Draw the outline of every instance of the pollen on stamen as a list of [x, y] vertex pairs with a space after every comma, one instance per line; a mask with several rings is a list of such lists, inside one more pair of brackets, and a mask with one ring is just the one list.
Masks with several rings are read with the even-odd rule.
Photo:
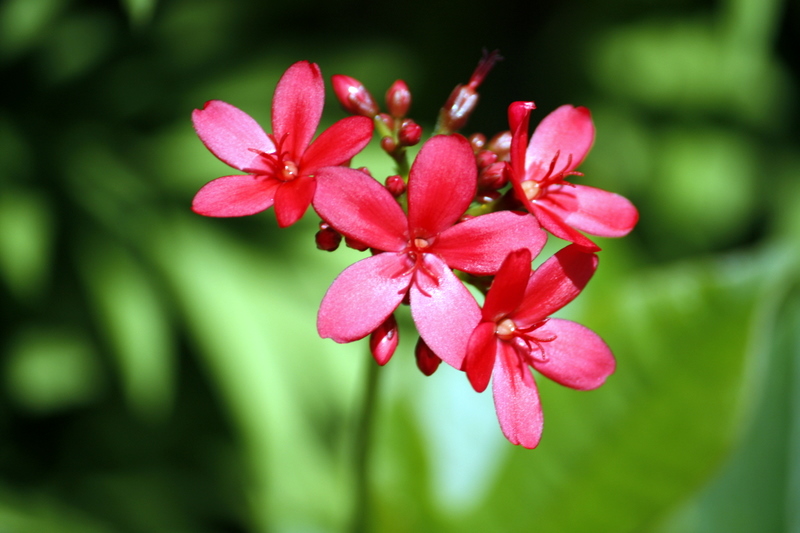
[[426, 239], [417, 237], [413, 241], [414, 247], [418, 249], [422, 249], [426, 248], [430, 246], [430, 242]]
[[498, 337], [502, 340], [509, 340], [513, 338], [516, 330], [516, 325], [511, 319], [507, 318], [497, 324], [495, 332]]
[[530, 201], [532, 201], [539, 197], [542, 189], [538, 182], [534, 180], [529, 180], [523, 181], [520, 185], [526, 197]]

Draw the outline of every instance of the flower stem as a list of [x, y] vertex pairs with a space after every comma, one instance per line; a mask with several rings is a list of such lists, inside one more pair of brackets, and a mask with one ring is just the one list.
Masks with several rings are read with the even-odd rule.
[[380, 368], [370, 357], [367, 364], [366, 379], [362, 408], [356, 431], [356, 438], [354, 446], [354, 463], [355, 485], [354, 502], [351, 532], [356, 533], [362, 533], [366, 531], [369, 517], [369, 505], [368, 474], [375, 406], [379, 380]]

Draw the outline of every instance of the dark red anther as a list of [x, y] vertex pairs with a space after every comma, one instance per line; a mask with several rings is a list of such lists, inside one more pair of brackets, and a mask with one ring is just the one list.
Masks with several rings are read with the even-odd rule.
[[376, 362], [382, 366], [387, 363], [394, 353], [399, 341], [399, 332], [397, 323], [395, 319], [394, 314], [390, 314], [384, 322], [375, 330], [371, 333], [369, 341], [370, 350]]
[[410, 107], [411, 101], [411, 93], [406, 83], [402, 80], [396, 80], [388, 90], [386, 94], [386, 101], [387, 107], [391, 115], [396, 118], [402, 118], [406, 116]]
[[402, 195], [406, 190], [406, 184], [402, 177], [398, 175], [393, 175], [387, 177], [385, 181], [385, 186], [390, 193], [396, 198]]
[[411, 146], [415, 145], [420, 141], [422, 134], [422, 128], [411, 119], [404, 120], [398, 133], [398, 140], [401, 145], [406, 146]]
[[417, 365], [420, 370], [424, 375], [429, 376], [435, 372], [441, 363], [441, 359], [432, 351], [421, 337], [420, 337], [415, 347], [415, 354]]
[[378, 114], [379, 109], [372, 96], [360, 81], [348, 76], [336, 74], [332, 78], [332, 83], [335, 94], [340, 103], [346, 111], [352, 114], [365, 116], [371, 118]]

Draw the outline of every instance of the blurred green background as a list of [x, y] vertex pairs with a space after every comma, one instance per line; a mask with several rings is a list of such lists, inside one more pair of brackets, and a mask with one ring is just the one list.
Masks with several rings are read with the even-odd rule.
[[[191, 197], [205, 182], [230, 172], [201, 145], [191, 128], [190, 111], [218, 98], [247, 111], [268, 129], [271, 95], [279, 75], [297, 59], [317, 61], [326, 77], [339, 72], [361, 79], [378, 98], [397, 77], [406, 80], [415, 95], [411, 116], [429, 129], [452, 87], [467, 80], [484, 46], [505, 56], [481, 87], [482, 101], [464, 133], [505, 130], [507, 105], [514, 100], [536, 100], [535, 122], [564, 102], [592, 108], [598, 139], [584, 166], [585, 182], [632, 198], [641, 211], [641, 223], [627, 239], [602, 241], [601, 267], [590, 285], [565, 313], [602, 334], [618, 356], [618, 371], [599, 391], [575, 392], [540, 379], [546, 421], [543, 442], [533, 452], [508, 445], [498, 428], [490, 394], [474, 394], [463, 375], [444, 366], [429, 379], [417, 372], [411, 353], [415, 340], [406, 315], [400, 350], [382, 373], [370, 474], [373, 531], [604, 532], [705, 533], [800, 531], [800, 126], [798, 119], [800, 5], [778, 0], [571, 0], [543, 3], [421, 2], [290, 3], [218, 0], [3, 0], [0, 4], [0, 63], [3, 91], [0, 130], [0, 532], [326, 532], [346, 529], [354, 503], [350, 463], [364, 372], [370, 362], [364, 341], [343, 347], [316, 337], [315, 312], [324, 291], [341, 269], [362, 255], [348, 249], [326, 254], [314, 249], [315, 216], [278, 233], [272, 212], [244, 219], [205, 219], [190, 212]], [[393, 170], [374, 144], [355, 161], [381, 178]], [[324, 125], [345, 116], [329, 94]]]

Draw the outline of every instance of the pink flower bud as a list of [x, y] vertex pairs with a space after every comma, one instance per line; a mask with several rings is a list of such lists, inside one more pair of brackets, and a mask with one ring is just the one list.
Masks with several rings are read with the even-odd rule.
[[346, 246], [352, 249], [359, 251], [366, 251], [369, 247], [368, 245], [356, 239], [349, 237], [345, 236], [345, 242]]
[[504, 162], [497, 162], [490, 165], [481, 171], [478, 178], [478, 189], [498, 190], [508, 183], [508, 175], [507, 164]]
[[339, 74], [332, 76], [332, 83], [335, 94], [340, 103], [346, 111], [352, 114], [365, 116], [371, 118], [378, 114], [379, 109], [372, 96], [362, 83], [351, 77]]
[[432, 351], [420, 336], [415, 348], [415, 354], [417, 365], [420, 370], [424, 375], [429, 376], [435, 372], [442, 360]]
[[401, 118], [405, 117], [410, 107], [411, 101], [411, 93], [406, 83], [402, 80], [396, 80], [386, 93], [386, 101], [387, 107], [391, 115], [396, 118]]
[[505, 131], [497, 134], [489, 141], [487, 149], [497, 154], [499, 161], [508, 161], [510, 152], [512, 135], [510, 131]]
[[406, 119], [403, 123], [398, 133], [398, 140], [402, 146], [411, 146], [415, 145], [420, 141], [422, 134], [422, 128], [412, 120]]
[[381, 121], [384, 125], [390, 131], [394, 129], [394, 125], [395, 123], [393, 118], [389, 115], [385, 113], [379, 113], [376, 118]]
[[473, 150], [476, 154], [481, 151], [484, 147], [487, 140], [484, 134], [480, 133], [475, 133], [470, 135], [468, 139]]
[[495, 153], [488, 150], [482, 150], [476, 154], [476, 163], [479, 169], [484, 169], [497, 161], [497, 156]]
[[404, 193], [406, 189], [406, 184], [402, 177], [398, 175], [393, 175], [387, 177], [385, 181], [385, 186], [394, 197], [398, 197]]
[[481, 191], [477, 194], [476, 200], [478, 204], [488, 204], [497, 200], [502, 196], [498, 191], [493, 190], [491, 191]]
[[332, 252], [338, 248], [342, 238], [342, 236], [328, 224], [324, 222], [319, 223], [320, 230], [316, 233], [315, 238], [317, 248], [324, 251]]
[[384, 322], [375, 330], [371, 333], [369, 341], [371, 353], [378, 364], [382, 366], [386, 364], [392, 356], [395, 351], [399, 341], [399, 332], [397, 324], [393, 314], [390, 314]]
[[483, 56], [467, 84], [458, 86], [452, 91], [445, 104], [440, 111], [437, 127], [437, 131], [445, 133], [453, 133], [464, 127], [474, 109], [477, 105], [479, 99], [477, 89], [484, 80], [496, 62], [502, 59], [497, 50], [489, 53], [484, 50]]
[[386, 152], [390, 154], [394, 152], [397, 148], [397, 144], [390, 136], [386, 136], [380, 139], [380, 144], [381, 148]]

